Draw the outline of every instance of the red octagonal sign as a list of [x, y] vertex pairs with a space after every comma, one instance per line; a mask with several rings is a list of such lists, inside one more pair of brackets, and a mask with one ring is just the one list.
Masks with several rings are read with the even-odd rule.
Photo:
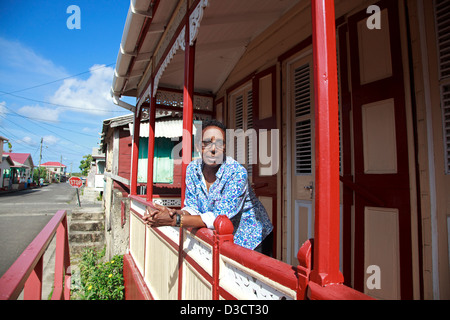
[[78, 177], [77, 177], [74, 176], [69, 179], [69, 184], [73, 187], [78, 188], [82, 187], [83, 183], [82, 179]]

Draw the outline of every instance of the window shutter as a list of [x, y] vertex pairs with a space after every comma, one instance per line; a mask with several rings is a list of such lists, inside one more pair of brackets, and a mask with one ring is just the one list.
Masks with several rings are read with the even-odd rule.
[[[235, 113], [236, 111], [235, 120], [235, 128], [236, 130], [245, 128], [244, 127], [244, 102], [243, 95], [240, 95], [236, 97], [235, 104]], [[235, 143], [235, 159], [239, 162], [241, 158], [242, 160], [242, 152], [244, 152], [245, 151], [238, 148]]]
[[312, 174], [312, 145], [311, 122], [311, 103], [310, 80], [310, 64], [306, 64], [294, 70], [294, 93], [295, 115], [296, 119], [295, 132], [295, 169], [297, 175], [308, 175]]
[[438, 48], [439, 54], [439, 63], [440, 79], [442, 79], [450, 77], [450, 0], [435, 0], [435, 14], [437, 37]]
[[445, 159], [445, 169], [447, 174], [450, 174], [450, 84], [441, 86], [441, 95], [443, 126], [444, 137]]
[[[253, 93], [251, 89], [247, 94], [247, 130], [252, 129], [253, 129], [253, 103], [252, 99], [253, 97]], [[253, 153], [252, 142], [252, 138], [253, 139], [252, 135], [249, 135], [247, 141], [247, 164], [246, 169], [247, 167], [248, 176], [252, 176]]]
[[296, 118], [303, 116], [310, 116], [310, 72], [309, 68], [310, 68], [309, 64], [300, 67], [295, 70], [294, 86], [295, 104], [295, 114]]
[[450, 76], [450, 0], [435, 0], [434, 4], [435, 6], [435, 19], [439, 61], [439, 71], [441, 94], [442, 121], [445, 157], [445, 170], [446, 174], [450, 174], [450, 82], [449, 84]]
[[244, 121], [243, 112], [243, 97], [242, 95], [238, 95], [240, 96], [236, 97], [236, 106], [235, 108], [236, 112], [235, 121], [236, 129], [243, 129], [243, 119]]
[[311, 138], [311, 120], [296, 122], [296, 174], [300, 175], [305, 174], [312, 174], [312, 161]]

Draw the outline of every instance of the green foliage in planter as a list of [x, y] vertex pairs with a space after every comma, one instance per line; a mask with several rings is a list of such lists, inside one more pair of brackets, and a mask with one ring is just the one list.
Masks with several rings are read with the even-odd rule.
[[83, 252], [81, 261], [79, 265], [80, 270], [81, 286], [83, 293], [80, 295], [82, 299], [89, 300], [124, 300], [123, 257], [123, 255], [115, 255], [110, 261], [104, 262], [100, 262], [101, 258], [103, 258], [105, 254], [105, 249], [99, 253], [92, 249], [87, 249]]

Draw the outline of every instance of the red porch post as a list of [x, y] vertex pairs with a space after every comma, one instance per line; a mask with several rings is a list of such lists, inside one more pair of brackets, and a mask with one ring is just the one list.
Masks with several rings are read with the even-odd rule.
[[[146, 197], [147, 201], [152, 201], [153, 197], [153, 180], [154, 158], [155, 134], [155, 129], [156, 107], [156, 95], [151, 97], [149, 113], [149, 120], [148, 155], [148, 162], [147, 185], [147, 193]], [[153, 80], [152, 83], [152, 88], [151, 92], [153, 93]]]
[[[184, 80], [183, 103], [183, 125], [182, 148], [182, 161], [181, 194], [181, 207], [184, 206], [186, 183], [185, 184], [187, 166], [192, 160], [192, 139], [193, 117], [193, 105], [194, 83], [195, 46], [195, 42], [191, 47], [190, 43], [189, 20], [189, 13], [187, 16], [185, 27], [185, 57]], [[179, 258], [178, 281], [178, 298], [180, 301], [182, 297], [183, 251], [183, 232], [180, 230], [179, 241]]]
[[313, 269], [310, 276], [311, 280], [323, 286], [327, 284], [343, 282], [343, 277], [339, 269], [339, 241], [340, 221], [339, 192], [339, 140], [338, 117], [338, 93], [335, 24], [334, 0], [311, 0], [312, 12], [314, 72], [315, 104], [315, 179], [316, 183], [315, 206], [315, 235], [313, 252], [314, 256]]
[[188, 165], [192, 160], [192, 140], [193, 118], [193, 106], [194, 84], [195, 47], [195, 43], [191, 46], [189, 43], [189, 23], [186, 24], [185, 39], [185, 64], [184, 81], [183, 104], [183, 125], [182, 148], [182, 170], [181, 193], [181, 206], [184, 206], [186, 170]]
[[139, 110], [136, 110], [136, 113], [134, 119], [134, 130], [133, 134], [132, 153], [132, 168], [131, 172], [130, 191], [130, 195], [137, 195], [137, 180], [138, 170], [139, 148], [139, 144], [140, 122], [140, 114]]

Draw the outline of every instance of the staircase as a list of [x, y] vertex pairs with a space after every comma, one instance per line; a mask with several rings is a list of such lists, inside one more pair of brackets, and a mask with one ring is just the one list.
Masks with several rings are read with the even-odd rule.
[[79, 256], [85, 248], [93, 248], [98, 250], [102, 250], [105, 244], [104, 225], [104, 213], [102, 208], [83, 208], [83, 210], [72, 211], [72, 215], [69, 230], [69, 241], [71, 256]]
[[69, 223], [69, 243], [72, 260], [77, 260], [81, 257], [81, 253], [87, 248], [92, 248], [101, 251], [105, 245], [105, 231], [104, 225], [105, 217], [101, 202], [96, 199], [99, 193], [89, 188], [85, 188], [81, 197], [81, 206], [72, 210]]

